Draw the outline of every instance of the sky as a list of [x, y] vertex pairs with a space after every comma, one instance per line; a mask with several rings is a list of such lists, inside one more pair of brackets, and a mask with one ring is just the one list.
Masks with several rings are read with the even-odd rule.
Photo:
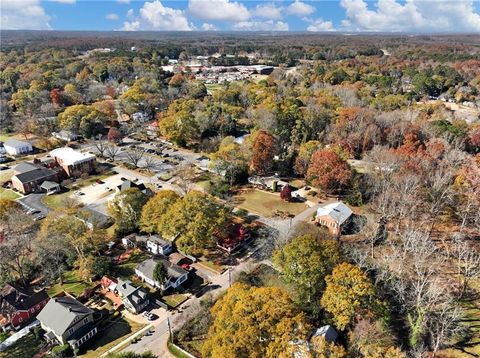
[[240, 0], [179, 0], [175, 1], [157, 0], [142, 1], [125, 0], [0, 0], [0, 29], [61, 30], [109, 30], [132, 31], [152, 30], [171, 31], [300, 31], [323, 32], [400, 32], [433, 33], [463, 32], [480, 33], [480, 0], [321, 0], [313, 1], [291, 0], [268, 0], [262, 1]]

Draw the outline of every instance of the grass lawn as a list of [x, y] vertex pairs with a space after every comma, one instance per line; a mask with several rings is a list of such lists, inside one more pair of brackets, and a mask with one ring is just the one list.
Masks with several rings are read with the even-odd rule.
[[169, 307], [174, 308], [178, 306], [184, 302], [188, 299], [188, 295], [184, 294], [172, 294], [170, 295], [166, 295], [162, 297], [163, 300]]
[[287, 212], [293, 215], [297, 215], [306, 209], [307, 207], [304, 203], [296, 202], [286, 202], [281, 199], [279, 193], [272, 193], [256, 189], [253, 190], [245, 191], [238, 195], [234, 198], [237, 203], [237, 206], [251, 212], [267, 217], [272, 217], [274, 211], [278, 211]]
[[64, 275], [64, 282], [62, 286], [60, 283], [58, 283], [49, 288], [48, 293], [50, 297], [52, 297], [63, 291], [65, 291], [76, 297], [80, 295], [85, 289], [93, 286], [95, 284], [81, 281], [79, 279], [76, 271], [67, 271]]
[[13, 170], [9, 169], [1, 171], [0, 172], [0, 183], [2, 184], [9, 180], [10, 180], [13, 175]]
[[20, 197], [20, 195], [12, 190], [10, 189], [8, 189], [0, 188], [0, 199], [5, 199], [14, 200]]
[[9, 347], [6, 351], [0, 352], [0, 358], [23, 358], [32, 357], [40, 352], [43, 343], [41, 339], [36, 339], [34, 335], [30, 333], [16, 342], [16, 343]]
[[91, 358], [100, 357], [104, 353], [128, 337], [146, 326], [139, 323], [128, 320], [123, 317], [114, 320], [103, 330], [101, 329], [94, 339], [92, 344], [85, 353], [79, 356], [83, 358]]
[[130, 257], [124, 262], [120, 264], [114, 266], [114, 277], [119, 277], [123, 279], [131, 279], [135, 273], [135, 269], [138, 265], [140, 263], [148, 258], [148, 256], [139, 250], [132, 253]]
[[178, 358], [189, 358], [189, 356], [184, 353], [173, 344], [170, 342], [168, 342], [168, 349], [170, 353], [174, 356]]
[[[205, 341], [204, 339], [194, 339], [196, 340], [188, 341], [182, 341], [181, 344], [182, 348], [186, 351], [197, 356], [199, 356], [200, 353], [202, 349], [202, 347]], [[178, 357], [184, 357], [182, 356], [175, 356]]]
[[68, 191], [60, 193], [50, 195], [46, 195], [41, 199], [42, 203], [51, 209], [54, 210], [60, 209], [65, 207], [64, 202], [65, 204], [65, 199], [69, 197], [72, 193], [72, 192], [73, 191], [69, 190]]

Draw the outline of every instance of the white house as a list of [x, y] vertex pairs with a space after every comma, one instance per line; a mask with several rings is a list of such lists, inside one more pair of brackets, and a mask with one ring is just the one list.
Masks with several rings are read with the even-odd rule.
[[[139, 277], [145, 282], [152, 286], [160, 289], [164, 291], [170, 288], [176, 289], [178, 287], [188, 279], [188, 272], [179, 266], [171, 263], [168, 260], [160, 258], [161, 259], [149, 259], [142, 262], [135, 270], [135, 274]], [[153, 273], [157, 263], [161, 263], [164, 267], [166, 271], [167, 275], [166, 280], [162, 283], [158, 282], [153, 279]]]
[[11, 155], [19, 155], [29, 153], [33, 151], [33, 149], [32, 145], [28, 142], [21, 141], [14, 139], [8, 139], [4, 144], [4, 148], [7, 153]]
[[154, 235], [149, 237], [146, 241], [146, 247], [148, 251], [155, 255], [165, 255], [165, 256], [172, 252], [172, 243], [156, 235]]

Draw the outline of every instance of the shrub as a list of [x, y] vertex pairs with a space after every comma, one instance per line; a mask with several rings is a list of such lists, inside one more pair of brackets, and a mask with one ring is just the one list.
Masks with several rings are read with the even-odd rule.
[[67, 344], [63, 344], [65, 345], [58, 345], [52, 348], [51, 353], [53, 358], [66, 358], [71, 356], [73, 352], [72, 353], [70, 346]]

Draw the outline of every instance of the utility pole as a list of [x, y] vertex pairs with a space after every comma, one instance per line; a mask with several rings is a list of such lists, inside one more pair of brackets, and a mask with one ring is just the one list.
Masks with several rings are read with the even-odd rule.
[[168, 316], [167, 318], [167, 322], [169, 333], [170, 338], [170, 342], [174, 343], [173, 342], [173, 333], [172, 331], [170, 321]]
[[228, 268], [228, 272], [229, 288], [230, 288], [232, 283], [231, 274], [231, 267]]

